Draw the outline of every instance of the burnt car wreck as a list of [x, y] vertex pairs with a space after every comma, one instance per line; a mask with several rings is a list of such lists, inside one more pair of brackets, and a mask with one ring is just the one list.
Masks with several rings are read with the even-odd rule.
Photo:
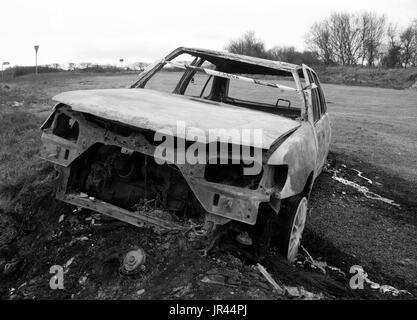
[[[237, 240], [247, 245], [254, 244], [261, 250], [267, 248], [271, 237], [276, 234], [280, 240], [282, 252], [290, 261], [295, 259], [306, 219], [308, 199], [313, 184], [325, 164], [330, 142], [330, 125], [323, 93], [317, 75], [308, 67], [215, 51], [179, 47], [169, 55], [146, 68], [130, 88], [122, 89], [89, 90], [66, 92], [53, 98], [58, 103], [49, 117], [43, 125], [41, 157], [55, 164], [58, 172], [57, 198], [71, 204], [99, 212], [137, 226], [154, 225], [169, 230], [184, 229], [180, 223], [132, 209], [138, 204], [149, 199], [156, 199], [164, 209], [184, 219], [204, 219], [204, 230], [212, 244], [220, 230], [233, 229]], [[232, 162], [229, 150], [224, 158], [206, 163], [191, 164], [178, 162], [178, 145], [187, 146], [194, 141], [174, 134], [172, 150], [165, 150], [177, 154], [173, 161], [163, 164], [158, 163], [157, 148], [162, 142], [154, 137], [158, 131], [175, 132], [178, 119], [204, 133], [213, 128], [262, 130], [262, 143], [257, 145], [251, 139], [242, 140], [238, 148], [244, 146], [261, 155], [259, 174], [245, 175], [246, 162]], [[218, 148], [233, 149], [233, 142], [219, 130], [218, 139], [205, 139], [206, 144]], [[211, 154], [208, 150], [207, 158], [211, 160]]]

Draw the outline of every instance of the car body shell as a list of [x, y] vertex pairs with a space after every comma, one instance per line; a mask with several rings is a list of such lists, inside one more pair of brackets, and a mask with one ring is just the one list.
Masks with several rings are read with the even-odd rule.
[[[136, 153], [155, 158], [156, 147], [145, 134], [161, 130], [174, 132], [177, 119], [183, 119], [190, 129], [197, 128], [193, 136], [206, 132], [213, 127], [241, 129], [246, 128], [263, 128], [262, 145], [255, 145], [249, 140], [242, 140], [240, 145], [262, 149], [262, 173], [257, 188], [253, 189], [208, 181], [205, 177], [205, 164], [181, 164], [174, 162], [195, 197], [209, 216], [223, 222], [233, 220], [252, 225], [256, 223], [261, 203], [267, 203], [279, 215], [281, 202], [300, 193], [309, 193], [316, 178], [323, 168], [328, 153], [331, 136], [330, 122], [321, 87], [316, 74], [309, 67], [202, 49], [179, 48], [166, 57], [152, 64], [141, 73], [137, 81], [129, 89], [89, 90], [66, 92], [54, 97], [57, 104], [50, 116], [43, 125], [41, 157], [55, 164], [60, 172], [57, 199], [106, 214], [135, 225], [151, 224], [174, 230], [180, 227], [161, 218], [145, 216], [96, 197], [86, 196], [87, 192], [75, 193], [70, 187], [77, 161], [88, 154], [94, 146], [100, 145], [116, 147], [121, 153], [130, 155]], [[295, 120], [272, 114], [237, 107], [228, 103], [209, 101], [181, 96], [177, 93], [167, 94], [144, 88], [145, 82], [168, 62], [184, 52], [198, 55], [210, 60], [230, 63], [230, 73], [236, 68], [234, 63], [239, 63], [250, 71], [250, 67], [272, 70], [278, 74], [294, 76], [297, 92], [304, 105], [299, 119]], [[61, 116], [77, 123], [77, 136], [75, 140], [60, 136], [55, 132]], [[284, 170], [285, 176], [279, 184], [274, 181], [274, 170]], [[128, 134], [109, 129], [105, 121], [114, 126], [128, 128]], [[305, 78], [305, 88], [301, 85], [300, 77]], [[208, 139], [207, 144], [215, 142]], [[96, 123], [92, 118], [101, 120]]]

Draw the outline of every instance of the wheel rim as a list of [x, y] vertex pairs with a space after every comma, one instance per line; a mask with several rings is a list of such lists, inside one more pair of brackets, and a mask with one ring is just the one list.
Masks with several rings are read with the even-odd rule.
[[288, 247], [287, 258], [290, 262], [294, 262], [297, 256], [300, 243], [306, 220], [307, 212], [307, 205], [308, 201], [306, 197], [303, 197], [300, 201], [298, 205], [291, 229], [291, 232]]

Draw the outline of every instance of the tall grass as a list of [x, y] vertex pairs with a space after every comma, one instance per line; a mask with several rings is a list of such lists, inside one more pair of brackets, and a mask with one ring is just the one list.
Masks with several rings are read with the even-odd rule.
[[[43, 121], [33, 113], [25, 110], [25, 105], [18, 107], [13, 107], [13, 103], [18, 95], [16, 91], [12, 89], [1, 89], [0, 94], [1, 98], [0, 103], [0, 209], [6, 211], [19, 211], [30, 204], [21, 203], [27, 190], [39, 187], [35, 195], [45, 191], [40, 187], [39, 183], [47, 178], [52, 171], [52, 167], [38, 157], [40, 145], [40, 132], [39, 127]], [[34, 198], [33, 194], [30, 198]]]

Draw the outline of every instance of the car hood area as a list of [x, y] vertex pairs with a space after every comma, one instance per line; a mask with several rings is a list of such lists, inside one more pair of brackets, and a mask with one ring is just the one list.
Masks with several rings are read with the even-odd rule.
[[[198, 137], [198, 141], [204, 141], [208, 143], [215, 142], [218, 138], [227, 140], [231, 137], [226, 131], [238, 129], [262, 130], [262, 149], [269, 149], [277, 139], [295, 130], [300, 126], [300, 122], [277, 115], [235, 106], [223, 103], [197, 98], [165, 93], [148, 89], [104, 89], [100, 90], [84, 90], [65, 92], [57, 95], [52, 99], [70, 107], [75, 111], [91, 114], [102, 118], [119, 122], [132, 126], [153, 131], [172, 132], [176, 136], [178, 121], [184, 123], [188, 137]], [[240, 145], [258, 147], [251, 138], [242, 135]], [[211, 138], [209, 133], [215, 133]]]

